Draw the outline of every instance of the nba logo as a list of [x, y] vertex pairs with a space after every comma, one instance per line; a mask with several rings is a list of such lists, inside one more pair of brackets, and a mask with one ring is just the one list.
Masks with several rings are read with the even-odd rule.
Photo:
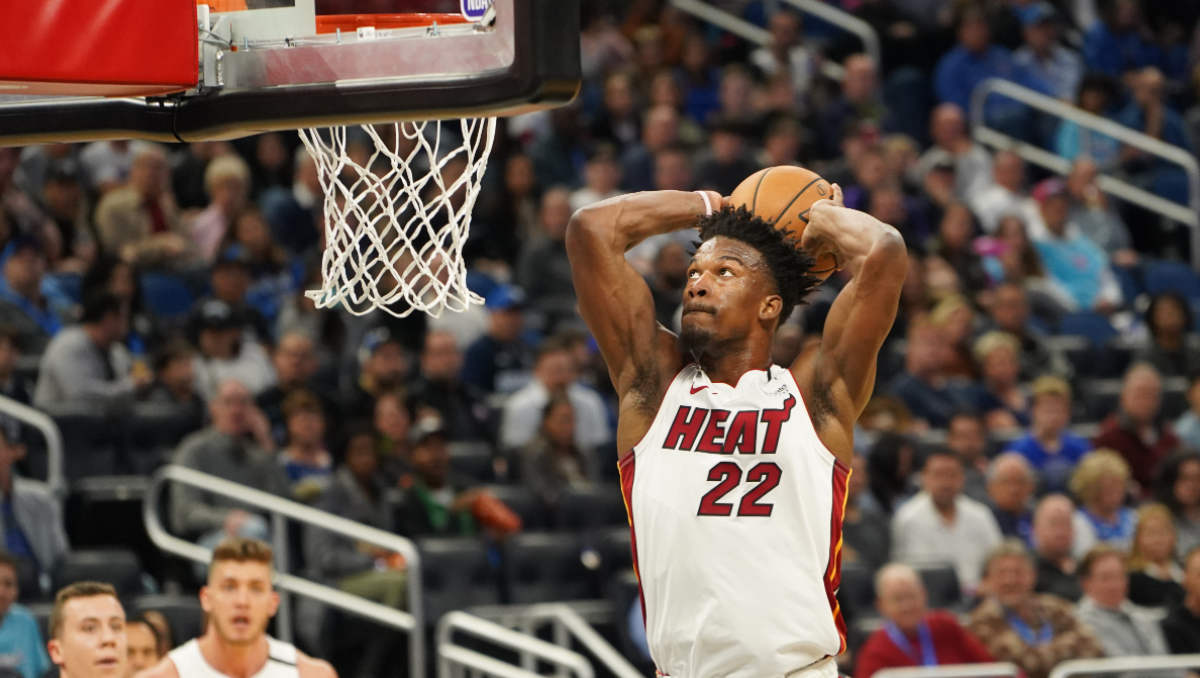
[[478, 21], [484, 18], [488, 8], [492, 5], [492, 0], [460, 0], [460, 10], [463, 17], [470, 21]]

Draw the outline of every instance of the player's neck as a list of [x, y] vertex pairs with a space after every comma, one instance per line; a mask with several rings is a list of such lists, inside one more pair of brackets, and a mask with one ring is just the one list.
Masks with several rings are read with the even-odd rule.
[[259, 672], [267, 662], [269, 654], [269, 646], [264, 634], [255, 642], [242, 645], [235, 645], [223, 642], [211, 626], [198, 642], [201, 653], [207, 663], [214, 669], [230, 678], [249, 678]]
[[769, 345], [764, 349], [760, 350], [752, 349], [729, 351], [719, 356], [708, 354], [699, 355], [696, 359], [710, 380], [715, 383], [723, 383], [731, 385], [736, 385], [741, 376], [749, 371], [767, 369], [770, 364]]

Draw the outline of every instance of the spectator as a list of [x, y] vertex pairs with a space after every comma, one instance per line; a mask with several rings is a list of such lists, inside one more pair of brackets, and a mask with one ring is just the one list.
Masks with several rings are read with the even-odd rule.
[[279, 461], [287, 477], [291, 489], [290, 496], [298, 501], [313, 503], [325, 490], [331, 481], [333, 470], [332, 458], [326, 447], [326, 418], [320, 400], [310, 391], [297, 389], [291, 392], [284, 400], [281, 407], [287, 434], [287, 445], [279, 452]]
[[1137, 524], [1129, 554], [1129, 598], [1134, 604], [1149, 607], [1164, 607], [1182, 601], [1183, 597], [1182, 580], [1184, 575], [1175, 558], [1177, 539], [1171, 511], [1161, 503], [1144, 503], [1138, 510], [1136, 520]]
[[285, 440], [285, 429], [282, 405], [289, 393], [296, 390], [308, 390], [319, 399], [321, 408], [329, 418], [336, 418], [336, 410], [333, 401], [326, 396], [315, 379], [318, 367], [314, 342], [307, 334], [292, 330], [282, 336], [271, 355], [272, 364], [275, 370], [276, 382], [257, 396], [256, 403], [270, 422], [273, 439], [281, 446]]
[[1200, 374], [1200, 339], [1193, 330], [1192, 314], [1186, 299], [1174, 292], [1163, 292], [1153, 297], [1145, 313], [1145, 322], [1149, 332], [1149, 341], [1135, 352], [1134, 361], [1148, 363], [1164, 374], [1175, 375], [1187, 375]]
[[1071, 390], [1069, 384], [1059, 377], [1046, 375], [1035, 380], [1031, 388], [1031, 424], [1028, 433], [1009, 444], [1008, 449], [1022, 454], [1039, 474], [1043, 491], [1063, 491], [1066, 487], [1068, 478], [1075, 466], [1091, 449], [1091, 443], [1069, 430], [1071, 415]]
[[869, 55], [859, 53], [848, 56], [843, 63], [844, 75], [840, 89], [833, 100], [821, 110], [818, 123], [819, 139], [813, 139], [814, 143], [822, 152], [822, 157], [832, 157], [838, 154], [838, 145], [848, 124], [867, 122], [880, 129], [891, 127], [887, 108], [881, 98], [877, 65]]
[[48, 640], [46, 644], [50, 661], [57, 667], [60, 678], [124, 678], [127, 672], [127, 654], [125, 628], [125, 612], [111, 584], [89, 581], [73, 582], [57, 592], [48, 623]]
[[291, 254], [298, 255], [308, 252], [320, 242], [319, 226], [324, 195], [316, 162], [304, 146], [299, 146], [295, 151], [293, 159], [293, 175], [291, 187], [275, 186], [266, 190], [259, 199], [259, 205], [270, 227], [273, 240], [281, 245]]
[[1019, 218], [1011, 215], [1000, 218], [995, 238], [978, 238], [975, 246], [984, 254], [983, 265], [993, 283], [1009, 283], [1020, 286], [1027, 298], [1027, 306], [1032, 305], [1035, 317], [1055, 320], [1075, 304], [1068, 290], [1056, 280], [1047, 276], [1041, 255], [1030, 239], [1026, 227]]
[[988, 441], [983, 419], [972, 411], [962, 410], [952, 415], [947, 426], [946, 446], [957, 454], [962, 462], [964, 470], [964, 495], [979, 502], [986, 502], [988, 497], [986, 476], [989, 466], [987, 455]]
[[180, 339], [167, 344], [155, 354], [153, 364], [154, 380], [142, 396], [145, 401], [167, 404], [188, 415], [198, 424], [204, 417], [204, 402], [196, 388], [195, 371], [195, 352], [190, 345]]
[[1063, 494], [1049, 494], [1037, 504], [1034, 514], [1032, 539], [1036, 564], [1036, 591], [1053, 595], [1072, 602], [1077, 602], [1083, 595], [1076, 573], [1077, 563], [1073, 555], [1074, 532], [1073, 519], [1075, 508], [1071, 500]]
[[530, 348], [523, 338], [524, 326], [523, 312], [526, 305], [525, 293], [519, 288], [507, 285], [499, 285], [486, 296], [485, 306], [489, 312], [487, 333], [468, 347], [464, 356], [463, 381], [489, 393], [512, 393], [527, 383], [533, 362]]
[[95, 219], [102, 252], [138, 265], [177, 268], [194, 258], [190, 251], [189, 242], [169, 185], [169, 172], [165, 154], [159, 146], [141, 145], [134, 158], [128, 184], [103, 195], [96, 209]]
[[[1050, 346], [1045, 335], [1034, 326], [1030, 318], [1029, 295], [1019, 282], [1003, 282], [994, 289], [989, 310], [990, 321], [994, 329], [1002, 331], [1016, 338], [1020, 345], [1019, 357], [1020, 365], [1019, 375], [1022, 382], [1029, 382], [1042, 375], [1070, 376], [1072, 369], [1064, 354], [1059, 350]], [[1037, 259], [1036, 252], [1029, 250], [1033, 257]]]
[[636, 143], [640, 135], [637, 101], [637, 95], [631, 74], [624, 71], [618, 71], [609, 75], [604, 83], [602, 109], [590, 128], [590, 135], [592, 139], [617, 145], [619, 147], [627, 147]]
[[220, 384], [228, 379], [235, 378], [253, 394], [260, 394], [275, 383], [275, 375], [269, 358], [263, 346], [244, 331], [242, 319], [226, 302], [216, 299], [210, 299], [201, 304], [196, 315], [198, 355], [194, 359], [194, 370], [197, 377], [197, 388], [207, 401], [214, 397]]
[[380, 393], [374, 404], [372, 412], [381, 472], [391, 486], [399, 485], [411, 470], [409, 441], [412, 430], [413, 415], [403, 391], [393, 390]]
[[127, 620], [125, 628], [127, 647], [127, 676], [131, 678], [138, 673], [155, 665], [162, 657], [158, 651], [160, 646], [157, 629], [143, 617], [138, 616]]
[[[1116, 122], [1172, 145], [1192, 152], [1193, 148], [1183, 117], [1165, 102], [1165, 77], [1157, 68], [1151, 66], [1143, 69], [1131, 78], [1131, 100], [1116, 116]], [[1182, 169], [1172, 161], [1152, 156], [1140, 149], [1125, 145], [1120, 151], [1121, 167], [1131, 175], [1135, 183], [1146, 189], [1176, 202], [1185, 202], [1188, 198], [1187, 177]]]
[[198, 255], [203, 261], [210, 262], [216, 259], [220, 245], [236, 218], [248, 203], [250, 175], [247, 164], [238, 155], [221, 155], [211, 160], [205, 171], [205, 187], [209, 197], [209, 205], [195, 217], [190, 227], [191, 237]]
[[[0, 395], [26, 405], [31, 405], [30, 386], [26, 377], [17, 370], [17, 364], [20, 354], [17, 335], [13, 328], [0, 325]], [[7, 439], [16, 441], [21, 439], [21, 420], [0, 413], [0, 430]]]
[[[59, 503], [48, 486], [41, 482], [24, 478], [16, 474], [14, 467], [24, 456], [26, 451], [24, 446], [0, 432], [0, 515], [3, 521], [0, 527], [0, 544], [9, 555], [29, 561], [40, 575], [48, 576], [69, 549]], [[26, 592], [33, 595], [39, 592]]]
[[[247, 207], [235, 219], [221, 246], [222, 259], [233, 259], [243, 264], [246, 277], [246, 291], [239, 298], [264, 317], [261, 328], [265, 333], [274, 324], [284, 300], [294, 291], [295, 266], [290, 265], [287, 252], [275, 242], [263, 214], [256, 207]], [[265, 334], [259, 335], [268, 338], [272, 335]]]
[[420, 408], [428, 407], [436, 411], [447, 425], [447, 435], [451, 441], [490, 441], [493, 423], [492, 411], [486, 401], [486, 395], [473, 386], [462, 382], [460, 377], [463, 361], [462, 354], [453, 333], [432, 329], [425, 334], [423, 349], [420, 358], [420, 374], [411, 383], [411, 399]]
[[647, 277], [647, 282], [654, 300], [656, 320], [665, 328], [677, 328], [675, 317], [681, 303], [683, 290], [686, 284], [687, 269], [690, 264], [690, 258], [684, 245], [675, 240], [666, 240], [659, 246], [653, 261], [653, 270]]
[[910, 564], [933, 562], [946, 562], [953, 565], [963, 590], [969, 593], [975, 591], [985, 554], [1002, 541], [1000, 530], [988, 507], [962, 495], [963, 475], [961, 460], [951, 450], [933, 450], [926, 458], [921, 475], [922, 491], [897, 509], [891, 523], [893, 559]]
[[1182, 563], [1182, 556], [1196, 546], [1200, 546], [1200, 454], [1189, 449], [1185, 449], [1164, 460], [1159, 472], [1156, 488], [1157, 499], [1169, 509], [1173, 517], [1177, 540], [1175, 555]]
[[890, 536], [887, 518], [869, 491], [871, 481], [868, 461], [866, 457], [856, 454], [853, 461], [853, 470], [847, 488], [847, 500], [843, 523], [843, 546], [842, 557], [844, 563], [861, 563], [875, 571], [889, 561], [890, 553]]
[[747, 177], [760, 169], [746, 150], [746, 136], [747, 130], [745, 124], [728, 118], [721, 118], [714, 122], [710, 133], [708, 149], [701, 152], [695, 162], [696, 185], [701, 188], [716, 190], [724, 194], [728, 194]]
[[360, 371], [358, 378], [352, 382], [343, 397], [341, 411], [353, 416], [373, 412], [378, 398], [381, 394], [402, 388], [410, 370], [409, 357], [399, 338], [385, 327], [377, 327], [365, 333], [357, 354]]
[[510, 396], [503, 408], [498, 440], [503, 449], [512, 450], [525, 446], [536, 436], [546, 405], [554, 394], [564, 391], [575, 411], [575, 444], [584, 455], [590, 457], [593, 451], [613, 440], [604, 404], [596, 392], [578, 383], [578, 366], [563, 337], [553, 337], [543, 342], [539, 349], [531, 383]]
[[72, 158], [60, 158], [50, 163], [45, 176], [45, 181], [40, 191], [29, 191], [35, 195], [40, 195], [40, 200], [55, 228], [46, 231], [48, 245], [53, 245], [52, 249], [57, 249], [56, 253], [47, 252], [53, 270], [76, 273], [86, 269], [97, 253], [97, 235], [91, 223], [90, 212], [81, 182], [80, 165]]
[[[614, 148], [608, 145], [599, 145], [593, 150], [583, 168], [584, 186], [569, 194], [569, 211], [572, 212], [599, 201], [618, 195], [621, 182], [621, 170]], [[545, 222], [547, 215], [545, 202], [543, 202], [543, 232], [549, 227]], [[562, 209], [556, 204], [551, 209]], [[556, 217], [558, 212], [551, 212]]]
[[1071, 306], [1068, 310], [1094, 311], [1107, 314], [1117, 309], [1122, 301], [1120, 286], [1111, 270], [1108, 255], [1095, 243], [1082, 234], [1069, 220], [1070, 199], [1064, 182], [1056, 177], [1042, 182], [1035, 188], [1034, 196], [1041, 204], [1042, 216], [1047, 230], [1042, 235], [1034, 234], [1034, 244], [1050, 277], [1059, 283], [1070, 295]]
[[935, 89], [939, 101], [952, 103], [965, 111], [970, 105], [970, 97], [976, 86], [985, 79], [994, 77], [1012, 80], [1014, 75], [1012, 56], [1005, 48], [991, 44], [990, 31], [985, 13], [971, 7], [960, 14], [957, 30], [958, 45], [946, 53], [938, 62], [935, 73]]
[[[1054, 137], [1053, 148], [1056, 154], [1073, 161], [1083, 155], [1091, 158], [1099, 168], [1107, 170], [1115, 168], [1119, 160], [1120, 143], [1115, 139], [1072, 121], [1063, 119], [1059, 124]], [[1113, 102], [1119, 100], [1114, 81], [1102, 74], [1093, 73], [1084, 77], [1080, 84], [1075, 104], [1085, 112], [1106, 118], [1111, 115]]]
[[917, 166], [918, 173], [928, 181], [928, 175], [947, 163], [953, 173], [953, 196], [959, 200], [966, 200], [984, 190], [991, 182], [991, 159], [987, 151], [973, 142], [967, 134], [963, 107], [953, 103], [943, 103], [934, 109], [930, 118], [930, 134], [934, 145], [921, 156]]
[[1078, 54], [1060, 44], [1058, 18], [1052, 5], [1043, 1], [1034, 1], [1021, 14], [1024, 44], [1013, 54], [1013, 61], [1017, 70], [1023, 72], [1026, 79], [1044, 84], [1055, 97], [1068, 101], [1072, 99], [1083, 76], [1083, 64]]
[[1183, 587], [1185, 592], [1183, 600], [1170, 608], [1166, 617], [1162, 622], [1162, 629], [1170, 652], [1176, 654], [1188, 654], [1200, 652], [1200, 548], [1194, 547], [1183, 556], [1183, 566], [1184, 570]]
[[943, 331], [926, 319], [917, 318], [910, 322], [907, 348], [905, 354], [905, 370], [891, 381], [887, 391], [901, 399], [915, 417], [934, 427], [945, 427], [953, 413], [961, 407], [963, 399], [949, 386], [945, 371], [948, 360], [949, 348], [945, 342]]
[[939, 224], [938, 238], [928, 246], [929, 252], [942, 258], [954, 269], [967, 292], [975, 293], [988, 286], [988, 278], [979, 255], [971, 245], [976, 231], [970, 211], [962, 203], [951, 203], [945, 207]]
[[1025, 186], [1025, 165], [1021, 157], [1011, 150], [1000, 150], [993, 156], [992, 171], [992, 183], [981, 190], [968, 196], [968, 202], [983, 231], [989, 235], [996, 232], [1002, 217], [1012, 215], [1019, 218], [1036, 232], [1042, 229], [1040, 209], [1037, 204], [1030, 196]]
[[1030, 402], [1025, 390], [1019, 382], [1019, 358], [1020, 344], [1016, 338], [1006, 333], [991, 330], [974, 342], [974, 354], [981, 370], [981, 382], [974, 390], [974, 406], [977, 411], [983, 412], [990, 431], [1014, 431], [1030, 423]]
[[[344, 591], [390, 607], [404, 609], [407, 597], [406, 561], [400, 555], [370, 544], [342, 537], [333, 532], [313, 526], [306, 529], [304, 542], [309, 570], [317, 580], [329, 583]], [[380, 475], [374, 435], [369, 428], [355, 428], [348, 434], [342, 465], [336, 472], [330, 485], [319, 501], [318, 508], [364, 525], [389, 532], [395, 531], [392, 507], [384, 498], [386, 488]], [[389, 634], [376, 634], [367, 638], [358, 667], [360, 675], [377, 675], [394, 641]]]
[[1004, 537], [1016, 537], [1029, 546], [1032, 542], [1032, 532], [1033, 514], [1031, 508], [1031, 502], [1036, 483], [1035, 473], [1023, 455], [1015, 452], [1004, 452], [992, 461], [988, 474], [988, 505]]
[[1187, 393], [1187, 400], [1190, 407], [1174, 423], [1173, 430], [1180, 439], [1183, 447], [1195, 450], [1200, 449], [1200, 373], [1196, 373], [1191, 379]]
[[1126, 267], [1136, 265], [1139, 256], [1132, 248], [1132, 239], [1124, 222], [1108, 202], [1107, 196], [1098, 188], [1096, 181], [1098, 171], [1097, 164], [1088, 156], [1079, 156], [1075, 160], [1066, 180], [1066, 186], [1071, 202], [1068, 222], [1076, 225], [1082, 233], [1098, 245], [1111, 257], [1114, 265]]
[[[254, 406], [249, 390], [235, 379], [228, 379], [220, 383], [209, 405], [211, 425], [182, 440], [175, 456], [177, 464], [277, 495], [287, 495], [288, 483], [284, 471], [268, 451], [272, 445], [265, 417]], [[236, 501], [220, 495], [210, 495], [199, 489], [182, 486], [173, 489], [170, 498], [170, 521], [174, 531], [211, 548], [226, 537], [239, 536], [253, 538], [265, 538], [269, 529], [264, 518], [237, 507]]]
[[547, 507], [556, 507], [562, 491], [574, 487], [590, 487], [598, 477], [593, 462], [593, 455], [579, 448], [575, 441], [576, 413], [570, 399], [564, 392], [554, 392], [542, 409], [541, 424], [535, 438], [528, 442], [518, 453], [521, 466], [520, 476], [527, 487]]
[[175, 646], [172, 635], [170, 625], [165, 615], [160, 610], [145, 610], [141, 616], [152, 627], [156, 630], [158, 644], [157, 649], [159, 658], [163, 657]]
[[992, 662], [991, 656], [980, 642], [958, 623], [953, 614], [940, 610], [929, 611], [926, 605], [926, 592], [920, 577], [910, 566], [893, 562], [882, 568], [875, 576], [876, 606], [885, 621], [883, 628], [872, 633], [857, 653], [854, 678], [869, 678], [879, 670], [887, 668], [979, 663]]
[[264, 343], [270, 343], [274, 337], [270, 323], [260, 310], [249, 305], [248, 297], [253, 281], [251, 275], [251, 262], [249, 256], [239, 248], [229, 248], [213, 263], [210, 275], [211, 296], [196, 302], [188, 318], [189, 327], [194, 334], [203, 309], [208, 301], [215, 300], [225, 303], [233, 311], [248, 337]]
[[1127, 370], [1122, 382], [1117, 411], [1104, 420], [1099, 434], [1094, 441], [1095, 446], [1114, 449], [1123, 457], [1133, 472], [1133, 479], [1137, 482], [1136, 495], [1143, 496], [1149, 494], [1158, 465], [1179, 447], [1180, 441], [1167, 424], [1160, 422], [1162, 387], [1160, 373], [1152, 366], [1145, 363], [1136, 363]]
[[1131, 603], [1127, 597], [1128, 581], [1124, 553], [1112, 546], [1100, 545], [1090, 550], [1080, 562], [1079, 573], [1085, 595], [1077, 607], [1077, 618], [1091, 629], [1109, 657], [1163, 655], [1168, 653], [1165, 640], [1156, 619], [1147, 611]]
[[817, 56], [802, 44], [803, 34], [802, 18], [798, 14], [784, 10], [773, 12], [768, 21], [770, 37], [768, 44], [753, 51], [748, 61], [768, 79], [779, 74], [788, 74], [795, 92], [808, 92], [816, 75], [818, 60]]
[[623, 151], [620, 157], [622, 182], [622, 188], [629, 191], [650, 190], [654, 187], [655, 157], [660, 151], [680, 142], [679, 128], [680, 124], [679, 114], [674, 106], [667, 104], [655, 104], [645, 112], [642, 130], [641, 142]]
[[572, 213], [568, 191], [561, 187], [552, 187], [542, 195], [539, 223], [541, 230], [540, 236], [526, 241], [522, 246], [516, 272], [516, 281], [527, 294], [530, 305], [544, 315], [547, 328], [552, 328], [557, 324], [574, 318], [576, 301], [570, 267], [564, 242], [566, 229]]
[[878, 437], [868, 450], [869, 487], [871, 498], [885, 515], [890, 515], [918, 490], [913, 482], [914, 471], [918, 470], [916, 465], [917, 451], [915, 442], [908, 437], [896, 432], [888, 432]]
[[136, 390], [148, 386], [152, 376], [148, 371], [130, 370], [128, 360], [120, 361], [113, 347], [127, 333], [127, 309], [116, 296], [101, 292], [91, 294], [85, 302], [80, 324], [69, 327], [55, 336], [47, 347], [40, 362], [38, 381], [34, 393], [34, 404], [42, 409], [81, 408], [111, 412], [125, 408], [132, 404]]
[[1159, 64], [1162, 58], [1161, 50], [1149, 38], [1136, 0], [1112, 0], [1102, 5], [1100, 20], [1093, 25], [1083, 27], [1085, 31], [1082, 51], [1087, 70], [1099, 72], [1114, 78], [1123, 76], [1129, 71]]
[[1027, 549], [1018, 540], [1007, 540], [990, 552], [984, 566], [984, 585], [988, 597], [970, 614], [967, 629], [983, 642], [988, 651], [996, 660], [1015, 663], [1029, 678], [1046, 678], [1053, 667], [1065, 660], [1103, 656], [1103, 648], [1088, 628], [1076, 618], [1072, 604], [1049, 594], [1035, 594], [1034, 564]]
[[1101, 448], [1087, 454], [1080, 462], [1071, 477], [1070, 489], [1081, 504], [1074, 517], [1075, 543], [1076, 555], [1080, 556], [1097, 543], [1108, 543], [1128, 551], [1136, 526], [1136, 513], [1124, 504], [1129, 487], [1130, 473], [1128, 464], [1113, 450]]
[[6, 552], [0, 550], [0, 662], [14, 669], [24, 678], [41, 678], [50, 666], [38, 623], [28, 608], [18, 603], [19, 591], [18, 560]]
[[0, 323], [13, 329], [17, 334], [20, 344], [33, 354], [39, 354], [43, 352], [48, 342], [62, 327], [62, 323], [41, 290], [46, 263], [39, 242], [29, 237], [17, 236], [9, 240], [0, 258], [3, 262], [3, 276], [0, 282]]

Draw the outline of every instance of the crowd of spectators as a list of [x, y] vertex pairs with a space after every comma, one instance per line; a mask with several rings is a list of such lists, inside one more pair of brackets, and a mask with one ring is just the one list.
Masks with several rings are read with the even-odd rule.
[[[857, 676], [888, 666], [998, 658], [1014, 661], [1035, 678], [1066, 657], [1200, 651], [1200, 474], [1200, 340], [1192, 316], [1200, 301], [1200, 279], [1179, 261], [1190, 251], [1187, 228], [1100, 191], [1098, 177], [1114, 176], [1171, 200], [1186, 202], [1186, 179], [1177, 167], [1090, 130], [996, 97], [981, 111], [988, 125], [1068, 160], [1071, 170], [1061, 177], [1027, 166], [1015, 150], [984, 147], [967, 129], [971, 93], [987, 77], [1007, 79], [1190, 151], [1200, 125], [1200, 5], [1130, 0], [830, 0], [871, 25], [883, 41], [879, 64], [833, 27], [768, 0], [721, 0], [717, 5], [767, 29], [769, 42], [757, 48], [701, 23], [661, 0], [584, 2], [581, 94], [571, 106], [502, 120], [465, 249], [471, 287], [487, 301], [462, 313], [400, 317], [317, 309], [304, 293], [321, 276], [323, 194], [315, 164], [292, 134], [166, 147], [135, 140], [0, 149], [0, 393], [59, 417], [82, 412], [119, 420], [142, 407], [166, 408], [191, 422], [175, 449], [111, 473], [175, 462], [408, 536], [474, 536], [497, 544], [521, 527], [485, 484], [524, 486], [549, 513], [569, 488], [612, 489], [615, 404], [605, 368], [577, 314], [563, 238], [572, 210], [624, 191], [713, 189], [725, 194], [760, 167], [789, 163], [809, 166], [844, 188], [846, 202], [898, 227], [908, 243], [911, 265], [894, 330], [880, 357], [876, 395], [860, 420], [846, 522], [845, 565], [871, 574], [879, 609], [845, 606], [854, 629], [882, 628], [857, 649]], [[46, 577], [69, 547], [58, 505], [38, 482], [18, 474], [30, 432], [4, 416], [0, 421], [0, 525], [5, 549]], [[314, 577], [386, 604], [404, 606], [404, 561], [394, 553], [313, 533], [304, 540], [304, 564]], [[196, 489], [171, 493], [171, 529], [201, 543], [269, 535], [266, 518]], [[661, 324], [676, 326], [692, 233], [655, 237], [627, 255], [652, 290]], [[779, 332], [773, 357], [784, 365], [819, 335], [828, 307], [845, 278], [835, 274]], [[923, 578], [930, 562], [948, 563], [954, 579], [953, 614], [927, 612]], [[483, 451], [484, 462], [467, 470], [455, 462], [462, 450]]]

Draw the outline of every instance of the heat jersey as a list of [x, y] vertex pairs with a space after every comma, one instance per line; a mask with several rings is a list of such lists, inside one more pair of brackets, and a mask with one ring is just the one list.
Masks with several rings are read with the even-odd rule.
[[813, 668], [836, 677], [834, 661], [824, 661], [845, 648], [845, 628], [835, 596], [840, 579], [841, 528], [849, 471], [819, 441], [798, 387], [789, 370], [777, 366], [745, 373], [735, 386], [712, 382], [697, 364], [685, 366], [674, 378], [645, 437], [620, 460], [621, 483], [633, 535], [634, 562], [641, 585], [649, 649], [659, 672], [673, 678], [778, 677]]
[[[196, 639], [194, 639], [169, 652], [168, 656], [175, 666], [180, 678], [229, 678], [226, 675], [216, 670], [204, 659]], [[297, 651], [294, 646], [268, 636], [268, 659], [264, 666], [250, 678], [300, 678], [297, 666]]]

